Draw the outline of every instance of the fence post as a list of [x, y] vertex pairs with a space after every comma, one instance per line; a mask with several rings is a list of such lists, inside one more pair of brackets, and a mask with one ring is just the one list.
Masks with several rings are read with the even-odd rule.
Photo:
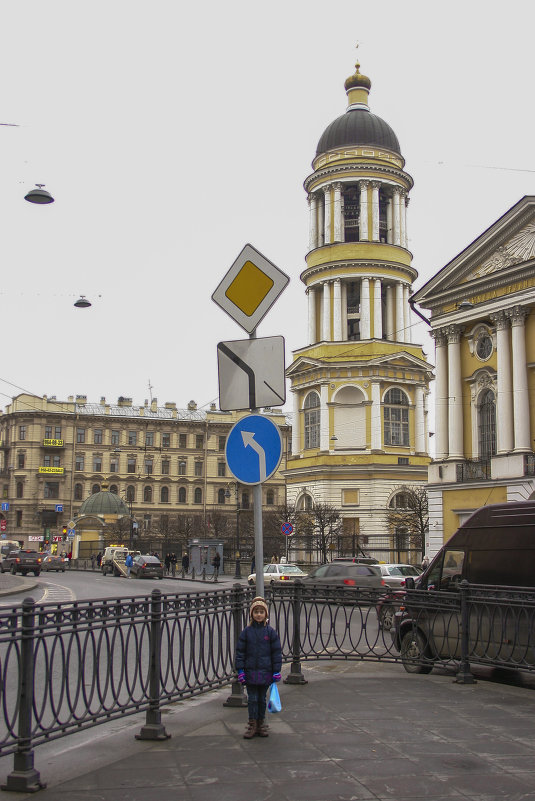
[[458, 671], [454, 682], [462, 684], [472, 684], [476, 683], [475, 679], [470, 669], [469, 654], [469, 642], [470, 616], [468, 596], [469, 592], [469, 584], [467, 580], [463, 579], [460, 584], [460, 602], [461, 624], [461, 659]]
[[302, 598], [304, 588], [301, 579], [296, 579], [292, 586], [293, 596], [293, 619], [292, 660], [290, 673], [284, 680], [284, 684], [304, 684], [308, 683], [302, 672], [300, 659], [301, 651], [300, 620], [302, 608]]
[[[234, 635], [233, 650], [233, 664], [239, 636], [242, 629], [243, 611], [245, 600], [245, 594], [243, 586], [236, 582], [231, 589], [231, 612], [233, 619], [233, 631]], [[235, 674], [231, 687], [231, 694], [223, 704], [226, 707], [243, 707], [247, 706], [247, 698], [245, 697], [244, 688], [237, 679]]]
[[149, 643], [150, 647], [149, 684], [149, 707], [146, 714], [146, 721], [139, 734], [135, 735], [136, 739], [143, 740], [164, 740], [170, 738], [161, 722], [160, 695], [161, 639], [162, 603], [160, 590], [154, 589], [151, 594], [151, 622]]
[[34, 691], [34, 661], [35, 619], [35, 601], [30, 597], [23, 600], [21, 622], [20, 681], [20, 694], [18, 724], [18, 737], [17, 750], [14, 755], [14, 769], [7, 777], [6, 784], [2, 785], [3, 790], [18, 792], [35, 792], [47, 786], [40, 781], [40, 773], [34, 769], [34, 754], [32, 748], [32, 726]]

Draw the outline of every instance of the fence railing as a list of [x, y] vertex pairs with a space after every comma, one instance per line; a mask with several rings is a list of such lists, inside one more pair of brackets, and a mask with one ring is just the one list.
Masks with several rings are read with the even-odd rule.
[[[38, 604], [27, 598], [21, 606], [0, 610], [0, 720], [4, 723], [0, 736], [0, 756], [14, 754], [14, 767], [3, 790], [30, 792], [44, 786], [34, 765], [34, 750], [38, 745], [121, 717], [145, 712], [145, 722], [137, 736], [141, 739], [165, 739], [167, 735], [161, 719], [162, 706], [230, 684], [232, 689], [226, 705], [245, 705], [244, 693], [234, 674], [234, 658], [237, 636], [247, 621], [253, 589], [236, 584], [232, 588], [166, 595], [155, 589], [150, 596], [56, 604]], [[457, 592], [408, 591], [396, 592], [333, 589], [297, 582], [292, 585], [270, 588], [265, 591], [270, 605], [270, 621], [280, 634], [284, 661], [291, 665], [286, 682], [306, 684], [301, 662], [308, 660], [402, 661], [408, 671], [427, 672], [436, 664], [457, 664], [459, 681], [471, 682], [470, 663], [535, 670], [535, 590], [471, 587], [464, 581]]]

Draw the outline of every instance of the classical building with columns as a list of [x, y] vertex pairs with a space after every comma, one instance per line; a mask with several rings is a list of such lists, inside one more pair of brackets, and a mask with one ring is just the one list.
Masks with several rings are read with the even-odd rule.
[[526, 499], [535, 490], [533, 440], [535, 429], [535, 376], [533, 369], [535, 362], [535, 226], [535, 197], [527, 196], [518, 202], [414, 295], [414, 301], [430, 311], [436, 355], [435, 431], [436, 453], [429, 470], [430, 523], [429, 552], [434, 554], [464, 520], [478, 507], [491, 503]]
[[384, 559], [408, 558], [410, 549], [406, 531], [391, 532], [386, 524], [387, 509], [402, 502], [399, 487], [426, 482], [428, 461], [427, 401], [431, 370], [420, 345], [413, 342], [413, 317], [410, 304], [412, 283], [417, 278], [407, 240], [407, 208], [413, 180], [406, 170], [396, 134], [386, 122], [369, 111], [368, 97], [372, 82], [357, 70], [344, 84], [349, 102], [345, 113], [330, 124], [320, 138], [311, 173], [305, 182], [310, 212], [309, 250], [301, 279], [305, 285], [308, 305], [308, 344], [293, 353], [293, 363], [287, 370], [293, 396], [292, 451], [286, 470], [288, 500], [303, 509], [322, 501], [339, 509], [343, 519], [343, 551], [360, 546]]

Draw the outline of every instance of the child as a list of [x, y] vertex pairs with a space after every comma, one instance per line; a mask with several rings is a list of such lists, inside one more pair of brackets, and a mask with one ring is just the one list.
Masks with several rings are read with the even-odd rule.
[[280, 640], [278, 634], [268, 623], [268, 607], [263, 597], [254, 597], [250, 607], [250, 623], [239, 635], [236, 656], [236, 668], [238, 672], [238, 681], [247, 686], [249, 721], [243, 737], [248, 740], [255, 736], [268, 737], [267, 725], [265, 724], [266, 698], [267, 691], [271, 683], [280, 681], [281, 677], [282, 656]]

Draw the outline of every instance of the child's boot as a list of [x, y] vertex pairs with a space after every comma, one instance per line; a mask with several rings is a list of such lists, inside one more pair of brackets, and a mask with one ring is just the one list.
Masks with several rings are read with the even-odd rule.
[[246, 729], [243, 735], [243, 739], [252, 739], [255, 735], [257, 731], [257, 721], [253, 719], [249, 719]]
[[257, 721], [257, 725], [256, 732], [257, 736], [262, 737], [267, 737], [269, 736], [268, 729], [269, 728], [264, 719], [260, 719], [262, 720]]

